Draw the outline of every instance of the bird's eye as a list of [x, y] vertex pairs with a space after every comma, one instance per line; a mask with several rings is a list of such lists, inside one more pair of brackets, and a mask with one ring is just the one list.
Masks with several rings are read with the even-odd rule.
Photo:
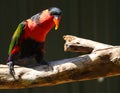
[[59, 13], [55, 12], [51, 12], [51, 15], [62, 15]]

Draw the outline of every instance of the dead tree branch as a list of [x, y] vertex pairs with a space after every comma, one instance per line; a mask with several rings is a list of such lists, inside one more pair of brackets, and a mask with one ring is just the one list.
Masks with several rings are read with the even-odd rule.
[[27, 88], [31, 87], [50, 86], [65, 83], [72, 82], [88, 80], [96, 79], [102, 77], [108, 77], [120, 75], [120, 46], [114, 46], [100, 43], [85, 39], [80, 38], [73, 36], [67, 35], [63, 37], [66, 42], [64, 46], [65, 51], [80, 52], [85, 52], [90, 54], [88, 54], [72, 58], [65, 59], [52, 62], [51, 61], [51, 65], [53, 68], [46, 66], [36, 66], [32, 68], [21, 67], [19, 66], [15, 66], [16, 75], [15, 76], [16, 80], [14, 80], [12, 76], [9, 73], [8, 67], [9, 66], [0, 64], [0, 89], [8, 89]]

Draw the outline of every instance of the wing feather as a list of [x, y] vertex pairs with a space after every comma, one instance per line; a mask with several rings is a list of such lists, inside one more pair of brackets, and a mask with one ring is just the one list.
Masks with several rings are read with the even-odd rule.
[[21, 22], [18, 26], [16, 30], [13, 35], [9, 48], [8, 53], [9, 55], [16, 44], [17, 45], [19, 42], [20, 38], [23, 33], [23, 30], [25, 26], [25, 22]]

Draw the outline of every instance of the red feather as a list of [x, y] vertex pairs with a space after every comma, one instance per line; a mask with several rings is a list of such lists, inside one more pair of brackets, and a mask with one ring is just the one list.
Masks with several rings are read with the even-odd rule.
[[30, 19], [27, 20], [25, 29], [24, 30], [24, 38], [28, 38], [28, 37], [35, 40], [35, 41], [40, 42], [44, 42], [46, 38], [47, 33], [51, 30], [51, 28], [55, 25], [53, 21], [53, 16], [50, 16], [49, 11], [48, 10], [44, 10], [46, 11], [42, 12], [42, 14], [41, 14], [39, 19], [39, 23], [36, 23], [36, 21], [33, 21]]

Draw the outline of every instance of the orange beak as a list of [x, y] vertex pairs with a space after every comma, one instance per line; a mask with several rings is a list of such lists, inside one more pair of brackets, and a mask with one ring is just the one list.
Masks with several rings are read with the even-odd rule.
[[53, 20], [55, 24], [55, 30], [57, 30], [59, 26], [59, 23], [60, 21], [58, 17], [55, 17]]

